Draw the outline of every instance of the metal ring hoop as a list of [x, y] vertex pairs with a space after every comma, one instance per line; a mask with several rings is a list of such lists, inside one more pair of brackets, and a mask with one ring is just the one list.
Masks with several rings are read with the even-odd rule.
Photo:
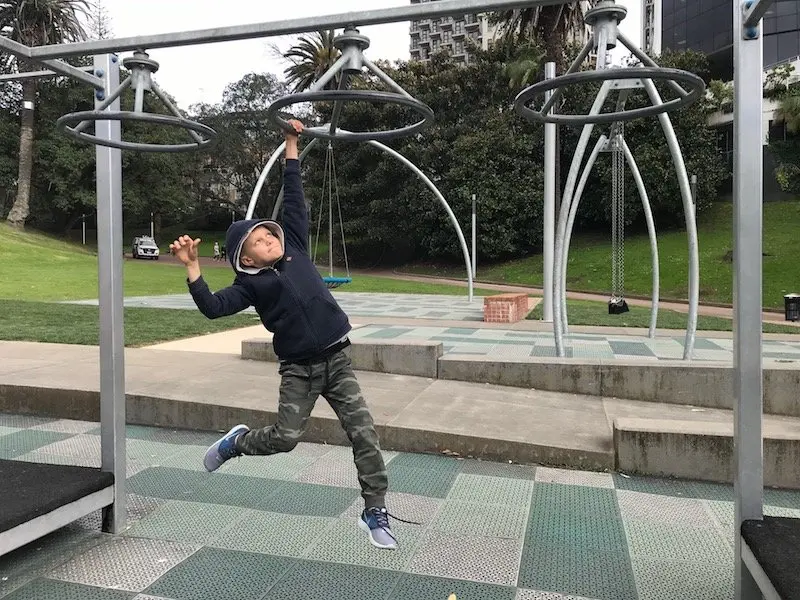
[[[514, 101], [514, 109], [517, 114], [531, 121], [569, 125], [601, 124], [632, 120], [667, 113], [689, 105], [699, 99], [705, 90], [705, 83], [701, 78], [687, 71], [667, 68], [634, 67], [636, 68], [608, 69], [581, 72], [562, 76], [535, 84], [520, 92]], [[544, 114], [528, 107], [527, 103], [539, 94], [559, 88], [594, 81], [625, 80], [642, 79], [669, 81], [686, 84], [691, 90], [685, 95], [660, 105], [655, 105], [624, 111], [587, 115]]]
[[327, 90], [329, 91], [305, 92], [288, 95], [272, 103], [269, 107], [267, 117], [284, 130], [294, 131], [287, 121], [278, 115], [278, 111], [290, 105], [302, 102], [327, 101], [341, 102], [346, 101], [367, 101], [401, 105], [409, 107], [421, 115], [424, 119], [412, 125], [392, 130], [369, 132], [352, 132], [336, 130], [331, 134], [328, 126], [305, 128], [303, 134], [309, 137], [331, 140], [359, 141], [388, 140], [412, 135], [433, 123], [434, 113], [430, 107], [412, 97], [390, 92], [355, 90]]
[[[77, 140], [103, 146], [127, 150], [150, 152], [161, 152], [174, 153], [190, 151], [206, 148], [215, 141], [217, 134], [214, 130], [207, 126], [197, 122], [173, 116], [159, 114], [124, 111], [115, 112], [105, 111], [84, 111], [67, 114], [59, 118], [56, 124], [58, 128]], [[153, 144], [121, 141], [117, 142], [99, 138], [94, 135], [74, 131], [73, 127], [84, 121], [126, 121], [124, 120], [136, 121], [154, 124], [176, 126], [202, 135], [206, 138], [200, 142], [181, 144]]]

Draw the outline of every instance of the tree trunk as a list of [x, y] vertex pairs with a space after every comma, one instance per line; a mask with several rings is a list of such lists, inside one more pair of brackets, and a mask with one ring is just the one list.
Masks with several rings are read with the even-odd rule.
[[10, 225], [22, 229], [29, 214], [33, 160], [34, 129], [35, 119], [36, 81], [32, 79], [22, 81], [22, 101], [17, 192], [16, 199], [8, 215], [7, 220]]

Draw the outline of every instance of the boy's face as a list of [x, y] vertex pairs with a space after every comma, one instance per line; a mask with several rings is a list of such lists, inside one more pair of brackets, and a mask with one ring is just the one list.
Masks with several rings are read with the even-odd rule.
[[245, 241], [242, 250], [240, 261], [244, 266], [249, 267], [261, 268], [272, 265], [282, 257], [283, 251], [280, 240], [265, 226], [257, 226], [249, 235]]

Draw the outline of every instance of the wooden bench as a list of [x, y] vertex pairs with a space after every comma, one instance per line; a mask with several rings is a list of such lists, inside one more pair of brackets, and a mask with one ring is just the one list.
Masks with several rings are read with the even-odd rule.
[[484, 297], [484, 309], [483, 318], [484, 322], [499, 323], [514, 323], [523, 320], [527, 315], [529, 311], [527, 294], [521, 293], [510, 293]]

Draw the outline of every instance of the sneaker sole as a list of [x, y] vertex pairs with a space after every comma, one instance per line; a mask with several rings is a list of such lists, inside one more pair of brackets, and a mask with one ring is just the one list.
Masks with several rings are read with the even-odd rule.
[[376, 542], [371, 535], [371, 531], [367, 523], [360, 518], [359, 518], [357, 523], [359, 528], [363, 531], [367, 533], [369, 539], [371, 544], [375, 547], [380, 549], [389, 550], [393, 550], [397, 549], [397, 544], [395, 543], [391, 545], [383, 545]]
[[214, 457], [216, 463], [216, 457], [219, 447], [223, 440], [229, 436], [238, 429], [243, 428], [246, 433], [249, 429], [244, 423], [231, 428], [226, 434], [209, 447], [204, 456], [203, 463], [205, 469], [209, 472], [213, 472], [222, 466], [225, 461], [213, 468], [210, 467], [208, 462], [211, 457]]

